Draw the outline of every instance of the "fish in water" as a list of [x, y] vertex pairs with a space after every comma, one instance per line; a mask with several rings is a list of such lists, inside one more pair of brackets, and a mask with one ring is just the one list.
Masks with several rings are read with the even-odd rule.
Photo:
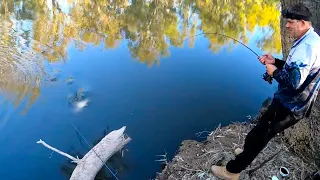
[[69, 77], [66, 79], [66, 83], [69, 85], [73, 83], [74, 79], [73, 77]]
[[80, 90], [76, 90], [78, 91], [74, 93], [67, 96], [67, 98], [70, 104], [75, 104], [73, 103], [79, 102], [85, 99], [86, 95], [87, 97], [86, 90], [83, 88], [78, 89]]
[[84, 107], [88, 106], [89, 100], [90, 99], [85, 99], [74, 103], [74, 107], [76, 112], [78, 112], [84, 108]]
[[77, 90], [78, 91], [72, 94], [67, 97], [69, 106], [70, 106], [77, 112], [78, 112], [84, 108], [84, 107], [88, 106], [89, 101], [90, 101], [87, 97], [86, 89], [82, 88], [81, 88]]
[[52, 82], [54, 82], [58, 80], [57, 77], [53, 76], [52, 78], [51, 76], [49, 80]]
[[76, 103], [76, 107], [81, 109], [87, 106], [89, 101], [88, 99], [85, 99]]

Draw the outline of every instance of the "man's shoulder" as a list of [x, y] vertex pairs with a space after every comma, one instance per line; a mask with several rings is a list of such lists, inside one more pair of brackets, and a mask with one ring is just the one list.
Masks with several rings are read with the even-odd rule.
[[306, 40], [303, 42], [307, 45], [313, 49], [314, 48], [320, 48], [320, 36], [314, 31], [312, 32], [311, 32], [309, 36], [307, 36]]

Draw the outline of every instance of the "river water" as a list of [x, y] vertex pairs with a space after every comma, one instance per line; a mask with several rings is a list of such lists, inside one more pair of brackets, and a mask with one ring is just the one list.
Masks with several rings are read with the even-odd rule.
[[[248, 120], [248, 115], [254, 116], [267, 98], [272, 96], [276, 89], [276, 82], [271, 85], [261, 79], [266, 68], [260, 64], [256, 55], [240, 44], [228, 38], [217, 35], [197, 35], [203, 32], [207, 33], [218, 32], [238, 39], [259, 54], [271, 53], [276, 57], [281, 58], [279, 2], [259, 0], [254, 1], [174, 0], [103, 0], [99, 1], [55, 0], [0, 0], [0, 133], [0, 179], [5, 180], [36, 179], [68, 179], [75, 167], [69, 160], [36, 143], [40, 139], [57, 148], [72, 155], [81, 157], [90, 149], [81, 134], [92, 146], [110, 131], [126, 126], [126, 133], [133, 139], [123, 150], [123, 157], [119, 152], [106, 163], [119, 179], [152, 179], [162, 168], [159, 155], [166, 153], [169, 161], [177, 151], [181, 142], [186, 139], [204, 140], [205, 134], [198, 138], [197, 133], [203, 131], [211, 131], [220, 124], [223, 126], [236, 121], [242, 122]], [[96, 179], [114, 179], [108, 169], [103, 168]], [[79, 102], [88, 101], [87, 106], [75, 108]], [[73, 124], [80, 130], [80, 134], [74, 129]]]

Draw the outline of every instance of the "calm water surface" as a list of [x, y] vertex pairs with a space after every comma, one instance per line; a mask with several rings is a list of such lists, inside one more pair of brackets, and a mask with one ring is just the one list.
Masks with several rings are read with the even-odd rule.
[[[269, 52], [277, 57], [281, 57], [279, 18], [279, 6], [277, 2], [260, 0], [254, 1], [242, 1], [232, 0], [228, 2], [209, 0], [131, 0], [103, 0], [99, 1], [55, 0], [0, 0], [0, 7], [0, 159], [1, 164], [0, 179], [5, 180], [36, 179], [68, 179], [75, 166], [67, 159], [36, 143], [40, 138], [53, 146], [74, 156], [82, 156], [90, 149], [71, 124], [77, 126], [82, 134], [90, 143], [95, 144], [108, 132], [126, 126], [126, 132], [132, 139], [122, 157], [118, 153], [107, 163], [120, 179], [145, 179], [154, 178], [157, 172], [161, 171], [161, 163], [154, 161], [160, 158], [155, 156], [167, 152], [169, 160], [173, 157], [184, 139], [204, 140], [196, 136], [197, 132], [213, 129], [220, 124], [225, 125], [237, 121], [247, 121], [247, 115], [255, 115], [266, 98], [271, 97], [276, 89], [276, 84], [270, 85], [261, 78], [265, 70], [253, 53], [238, 43], [219, 35], [200, 35], [193, 38], [185, 38], [205, 32], [218, 32], [238, 39], [250, 47], [260, 55]], [[89, 100], [88, 106], [76, 112], [73, 107], [75, 93]], [[98, 175], [100, 179], [113, 179], [106, 168]]]

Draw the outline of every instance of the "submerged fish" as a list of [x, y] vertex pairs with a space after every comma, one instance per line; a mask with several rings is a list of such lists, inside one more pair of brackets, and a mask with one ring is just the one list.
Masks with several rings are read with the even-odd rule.
[[74, 78], [73, 77], [69, 77], [66, 79], [66, 83], [69, 85], [73, 83], [74, 82]]
[[74, 103], [74, 110], [77, 112], [81, 111], [84, 107], [88, 106], [89, 100], [90, 99], [83, 99], [85, 100], [78, 101]]
[[81, 88], [72, 94], [67, 96], [68, 104], [77, 112], [78, 112], [84, 108], [84, 107], [88, 106], [89, 100], [87, 97], [86, 89], [82, 88]]
[[84, 99], [84, 100], [77, 102], [75, 104], [76, 107], [81, 109], [87, 106], [88, 106], [89, 99], [88, 101], [88, 99]]

